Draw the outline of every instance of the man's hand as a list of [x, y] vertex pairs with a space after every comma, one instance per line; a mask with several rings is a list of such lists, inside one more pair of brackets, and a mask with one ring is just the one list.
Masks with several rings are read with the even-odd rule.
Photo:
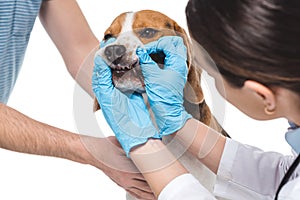
[[125, 153], [120, 147], [115, 137], [105, 138], [98, 138], [75, 134], [34, 120], [11, 108], [5, 105], [0, 103], [0, 148], [25, 153], [63, 158], [84, 164], [89, 164], [96, 167], [101, 170], [120, 186], [124, 188], [128, 192], [137, 198], [149, 200], [154, 198], [150, 188], [143, 177], [129, 158], [126, 157]]
[[83, 144], [89, 153], [91, 155], [85, 159], [89, 160], [86, 162], [100, 169], [117, 184], [124, 189], [133, 196], [139, 199], [151, 200], [155, 198], [151, 190], [143, 176], [135, 166], [133, 162], [128, 158], [115, 137], [101, 138], [95, 138], [86, 136], [82, 136], [81, 140]]

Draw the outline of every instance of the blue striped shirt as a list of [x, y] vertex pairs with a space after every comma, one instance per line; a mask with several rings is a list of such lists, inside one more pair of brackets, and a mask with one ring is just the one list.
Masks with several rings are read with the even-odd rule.
[[0, 0], [0, 103], [7, 103], [9, 96], [11, 93], [14, 86], [22, 64], [27, 45], [29, 40], [30, 34], [41, 5], [41, 0]]

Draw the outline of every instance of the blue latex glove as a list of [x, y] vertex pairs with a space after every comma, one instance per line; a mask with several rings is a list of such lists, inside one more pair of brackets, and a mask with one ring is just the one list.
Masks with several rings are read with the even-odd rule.
[[129, 158], [129, 153], [131, 148], [144, 143], [150, 138], [159, 138], [158, 132], [152, 123], [150, 116], [143, 99], [141, 95], [137, 93], [127, 94], [121, 92], [115, 88], [112, 82], [112, 77], [111, 70], [101, 57], [97, 55], [94, 60], [95, 64], [92, 79], [92, 84], [93, 90], [103, 112], [105, 118], [115, 134], [116, 137]]
[[116, 38], [112, 37], [107, 40], [102, 40], [100, 43], [100, 48], [102, 48], [109, 44], [114, 43], [112, 42], [116, 41]]
[[[138, 48], [137, 53], [145, 80], [146, 90], [150, 105], [153, 111], [159, 131], [160, 137], [171, 134], [182, 128], [185, 123], [192, 116], [186, 112], [183, 106], [183, 91], [187, 78], [188, 69], [187, 66], [187, 55], [186, 48], [181, 37], [173, 36], [167, 36], [161, 38], [157, 41], [145, 45], [145, 49]], [[160, 53], [163, 52], [166, 56], [165, 58], [164, 69], [160, 69], [158, 65], [150, 58], [149, 54]]]

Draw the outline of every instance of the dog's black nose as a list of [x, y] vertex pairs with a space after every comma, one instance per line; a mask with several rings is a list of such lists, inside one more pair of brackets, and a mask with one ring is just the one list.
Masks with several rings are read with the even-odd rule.
[[111, 45], [106, 47], [104, 53], [107, 59], [111, 62], [113, 62], [120, 58], [124, 55], [126, 51], [126, 47], [123, 45]]

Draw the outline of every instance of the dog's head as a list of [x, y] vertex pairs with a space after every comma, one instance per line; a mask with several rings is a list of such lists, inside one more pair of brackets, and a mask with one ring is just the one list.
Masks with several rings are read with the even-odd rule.
[[[190, 63], [191, 56], [189, 39], [185, 31], [176, 22], [160, 12], [149, 10], [144, 10], [136, 12], [129, 12], [123, 13], [116, 18], [105, 32], [103, 40], [106, 41], [111, 38], [115, 38], [115, 41], [102, 48], [97, 52], [108, 64], [112, 70], [112, 77], [115, 87], [124, 92], [129, 92], [136, 91], [141, 93], [145, 91], [144, 84], [144, 79], [139, 66], [139, 61], [136, 52], [136, 48], [153, 41], [157, 40], [163, 36], [179, 36], [183, 38], [184, 42], [187, 47], [189, 72], [188, 77], [188, 83], [185, 88], [184, 92], [185, 99], [192, 103], [199, 103], [203, 101], [203, 94], [200, 85], [200, 76], [201, 72], [199, 68], [193, 67]], [[163, 68], [164, 59], [164, 55], [158, 54], [150, 55], [154, 61], [158, 63], [161, 68]], [[99, 104], [96, 102], [94, 109], [95, 110], [99, 109]]]

